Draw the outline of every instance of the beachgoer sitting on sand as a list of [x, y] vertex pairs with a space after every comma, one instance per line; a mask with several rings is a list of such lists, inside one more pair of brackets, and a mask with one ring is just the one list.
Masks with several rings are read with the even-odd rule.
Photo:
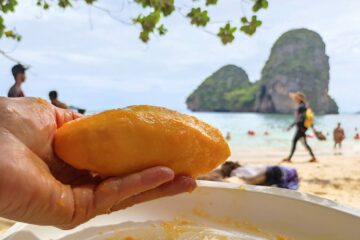
[[49, 98], [52, 104], [57, 107], [60, 108], [64, 109], [68, 109], [68, 106], [64, 103], [58, 100], [58, 95], [57, 91], [53, 91], [55, 90], [49, 92]]
[[191, 177], [183, 176], [175, 177], [173, 171], [166, 167], [152, 167], [136, 173], [120, 177], [99, 178], [84, 170], [78, 170], [68, 165], [55, 156], [52, 146], [52, 142], [56, 129], [64, 124], [82, 116], [73, 112], [55, 107], [41, 99], [29, 98], [13, 99], [0, 97], [0, 217], [28, 223], [43, 225], [51, 225], [66, 229], [72, 228], [98, 215], [107, 214], [133, 205], [142, 202], [193, 190], [197, 184]]
[[[312, 158], [311, 157], [310, 162], [317, 162], [316, 158], [311, 148], [308, 144], [306, 140], [306, 132], [308, 128], [313, 126], [311, 122], [310, 124], [307, 121], [307, 117], [308, 112], [308, 108], [306, 98], [304, 94], [300, 92], [296, 92], [294, 93], [290, 93], [289, 95], [292, 99], [298, 106], [296, 111], [295, 114], [296, 119], [294, 123], [293, 124], [289, 126], [287, 130], [290, 131], [292, 127], [296, 126], [297, 129], [294, 138], [293, 138], [291, 151], [289, 156], [282, 161], [287, 162], [291, 162], [291, 160], [296, 149], [297, 142], [301, 139], [303, 144], [310, 154]], [[310, 126], [306, 126], [309, 124]]]
[[295, 168], [280, 166], [242, 166], [235, 162], [228, 161], [223, 164], [220, 168], [212, 172], [205, 176], [198, 178], [201, 180], [218, 181], [222, 181], [226, 178], [233, 177], [237, 177], [244, 181], [246, 184], [255, 185], [272, 186], [276, 186], [280, 188], [285, 188], [294, 190], [298, 189], [298, 176], [297, 171]]
[[298, 189], [298, 177], [297, 170], [294, 168], [282, 166], [242, 166], [233, 170], [230, 175], [232, 177], [238, 177], [245, 181], [247, 184], [258, 185], [271, 186], [275, 186], [281, 188], [296, 190]]
[[335, 142], [334, 145], [334, 149], [336, 149], [338, 145], [341, 150], [343, 140], [345, 139], [345, 134], [344, 130], [341, 126], [341, 123], [339, 122], [333, 132], [334, 142]]
[[202, 176], [198, 178], [199, 180], [216, 181], [222, 181], [226, 178], [230, 177], [232, 171], [237, 168], [241, 166], [239, 163], [230, 161], [227, 161], [221, 165], [221, 167], [211, 172], [204, 176]]

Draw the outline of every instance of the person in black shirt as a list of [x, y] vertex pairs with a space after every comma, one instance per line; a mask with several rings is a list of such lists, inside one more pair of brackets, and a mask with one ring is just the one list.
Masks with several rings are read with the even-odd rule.
[[289, 126], [288, 131], [290, 131], [292, 127], [296, 126], [297, 129], [294, 138], [293, 138], [291, 151], [289, 157], [286, 158], [282, 161], [287, 162], [291, 162], [291, 160], [296, 149], [297, 141], [302, 140], [305, 147], [307, 149], [311, 156], [310, 162], [317, 162], [316, 158], [311, 148], [308, 144], [306, 140], [306, 132], [308, 128], [306, 127], [305, 126], [306, 115], [307, 109], [306, 98], [304, 94], [300, 92], [295, 92], [297, 93], [290, 93], [289, 97], [290, 96], [294, 102], [298, 105], [297, 109], [295, 113], [296, 119], [294, 123]]

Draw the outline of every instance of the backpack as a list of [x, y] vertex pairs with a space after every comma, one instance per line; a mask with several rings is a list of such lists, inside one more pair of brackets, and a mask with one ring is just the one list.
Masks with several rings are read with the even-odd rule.
[[307, 108], [305, 115], [304, 127], [307, 128], [309, 128], [313, 126], [314, 122], [314, 118], [315, 116], [311, 108]]

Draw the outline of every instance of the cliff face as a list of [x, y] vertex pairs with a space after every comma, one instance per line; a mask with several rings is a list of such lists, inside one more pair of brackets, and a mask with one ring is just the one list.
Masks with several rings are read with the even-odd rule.
[[301, 91], [305, 93], [313, 110], [319, 114], [334, 113], [338, 113], [338, 107], [334, 100], [328, 95], [329, 81], [329, 58], [326, 54], [325, 49], [325, 44], [319, 34], [306, 29], [299, 29], [286, 32], [280, 37], [272, 47], [270, 56], [263, 69], [261, 79], [253, 84], [249, 80], [247, 75], [244, 70], [233, 65], [223, 67], [208, 78], [188, 97], [186, 102], [189, 109], [196, 111], [222, 111], [245, 112], [278, 113], [291, 113], [294, 109], [294, 105], [288, 95], [290, 92]]
[[255, 99], [255, 95], [246, 90], [251, 90], [253, 86], [249, 80], [248, 76], [244, 70], [234, 65], [227, 65], [218, 70], [209, 77], [188, 97], [186, 101], [188, 108], [194, 111], [248, 111], [252, 110]]
[[262, 112], [289, 113], [293, 111], [293, 105], [288, 96], [289, 92], [298, 91], [304, 92], [308, 99], [311, 106], [316, 113], [324, 114], [327, 113], [338, 113], [338, 107], [334, 100], [328, 95], [329, 81], [329, 58], [325, 52], [325, 44], [319, 34], [306, 29], [300, 29], [287, 32], [280, 37], [273, 46], [270, 56], [263, 69], [261, 78], [259, 91], [256, 98], [255, 111]]

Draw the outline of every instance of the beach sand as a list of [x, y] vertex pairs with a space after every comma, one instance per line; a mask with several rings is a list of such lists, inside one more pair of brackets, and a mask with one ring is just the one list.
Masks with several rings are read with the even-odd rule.
[[[294, 167], [298, 170], [300, 181], [300, 187], [299, 191], [315, 195], [335, 201], [341, 204], [356, 208], [360, 208], [360, 156], [356, 154], [344, 155], [334, 156], [336, 155], [323, 155], [318, 157], [319, 163], [308, 163], [307, 161], [309, 158], [305, 151], [300, 151], [294, 156], [292, 164], [285, 164], [283, 165]], [[258, 150], [254, 156], [249, 152], [241, 151], [237, 154], [233, 154], [232, 161], [236, 160], [245, 165], [275, 165], [279, 163], [281, 159], [280, 156], [286, 156], [284, 152], [271, 151], [271, 154], [265, 154], [268, 150], [263, 149], [259, 152]], [[0, 218], [0, 234], [14, 223]], [[236, 182], [241, 182], [236, 179], [230, 177], [229, 181]]]
[[[360, 208], [360, 155], [349, 152], [343, 155], [328, 154], [318, 155], [318, 163], [309, 163], [308, 161], [310, 158], [305, 151], [301, 149], [295, 155], [292, 160], [294, 162], [290, 164], [287, 163], [282, 165], [293, 167], [297, 169], [300, 180], [300, 187], [298, 191], [315, 195], [335, 201], [341, 204], [356, 208]], [[263, 152], [269, 150], [261, 149], [262, 155], [258, 152], [254, 155], [249, 154], [242, 152], [234, 155], [231, 160], [236, 161], [244, 165], [278, 165], [283, 157], [287, 156], [286, 152], [274, 151], [267, 155]], [[231, 178], [228, 180], [237, 182], [236, 179]]]

